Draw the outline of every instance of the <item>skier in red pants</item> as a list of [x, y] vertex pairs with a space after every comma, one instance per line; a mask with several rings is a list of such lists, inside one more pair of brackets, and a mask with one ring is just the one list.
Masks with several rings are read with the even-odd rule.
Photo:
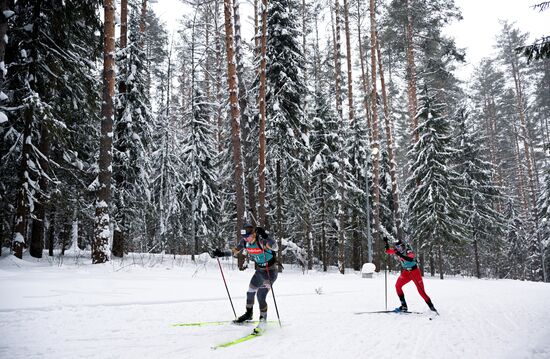
[[397, 256], [400, 261], [402, 267], [402, 271], [396, 283], [396, 291], [402, 305], [394, 311], [403, 312], [409, 311], [407, 305], [402, 287], [412, 280], [416, 286], [419, 293], [432, 311], [437, 312], [437, 311], [431, 301], [430, 297], [426, 294], [421, 274], [416, 262], [415, 255], [411, 248], [403, 242], [398, 240], [392, 248], [386, 241], [385, 248], [385, 252], [388, 254]]

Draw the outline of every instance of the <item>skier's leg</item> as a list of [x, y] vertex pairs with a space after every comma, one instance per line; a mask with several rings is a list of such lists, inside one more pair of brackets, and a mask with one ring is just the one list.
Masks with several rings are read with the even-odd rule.
[[412, 278], [414, 282], [419, 293], [426, 302], [427, 302], [431, 301], [425, 290], [422, 277], [419, 269], [418, 268], [411, 271], [410, 270], [410, 275]]
[[257, 293], [258, 301], [260, 308], [260, 319], [267, 320], [267, 303], [266, 298], [268, 293], [271, 288], [271, 284], [272, 284], [276, 281], [278, 274], [277, 270], [270, 270], [268, 274], [267, 271], [262, 271], [263, 281], [262, 286], [258, 289]]
[[246, 307], [249, 308], [253, 308], [254, 304], [254, 298], [258, 290], [263, 284], [263, 276], [260, 270], [256, 270], [249, 284], [249, 287], [247, 292], [247, 296]]
[[396, 283], [396, 291], [402, 305], [398, 308], [403, 311], [407, 311], [407, 305], [402, 287], [410, 281], [411, 279], [408, 272], [404, 270], [403, 270], [400, 275]]
[[418, 268], [410, 272], [419, 293], [425, 301], [431, 310], [437, 312], [430, 298], [427, 294], [425, 290], [422, 277], [420, 272]]
[[246, 308], [246, 312], [241, 316], [235, 320], [236, 323], [240, 323], [244, 322], [253, 318], [253, 314], [254, 298], [258, 289], [262, 284], [262, 278], [260, 274], [259, 274], [257, 270], [251, 279], [247, 293]]

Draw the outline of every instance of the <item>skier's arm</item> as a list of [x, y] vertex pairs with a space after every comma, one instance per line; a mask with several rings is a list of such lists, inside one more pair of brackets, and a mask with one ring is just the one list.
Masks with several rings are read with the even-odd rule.
[[211, 256], [214, 257], [227, 257], [236, 255], [240, 252], [245, 248], [245, 243], [243, 239], [241, 239], [237, 245], [233, 248], [229, 250], [224, 250], [216, 249], [212, 252]]
[[394, 251], [396, 255], [403, 259], [404, 260], [410, 262], [414, 261], [415, 254], [413, 253], [415, 252], [409, 251], [405, 254], [407, 255], [405, 255], [398, 251]]

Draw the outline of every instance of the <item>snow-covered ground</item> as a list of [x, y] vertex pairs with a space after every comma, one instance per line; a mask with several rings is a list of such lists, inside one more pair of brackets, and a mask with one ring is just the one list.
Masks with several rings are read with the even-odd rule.
[[[320, 358], [477, 358], [550, 358], [550, 284], [507, 280], [480, 280], [469, 278], [425, 278], [426, 289], [442, 316], [429, 320], [429, 315], [367, 314], [358, 315], [354, 312], [384, 310], [384, 272], [364, 280], [359, 273], [340, 274], [311, 271], [304, 275], [300, 269], [287, 266], [274, 286], [282, 327], [271, 323], [264, 336], [225, 349], [211, 350], [212, 346], [248, 334], [252, 328], [230, 325], [199, 327], [173, 327], [174, 323], [227, 320], [234, 317], [216, 261], [203, 255], [194, 263], [189, 259], [132, 254], [122, 262], [114, 261], [100, 265], [91, 265], [87, 256], [78, 258], [66, 256], [61, 264], [59, 257], [38, 261], [27, 256], [22, 262], [4, 251], [0, 263], [0, 358]], [[222, 264], [237, 314], [244, 312], [245, 293], [253, 270], [238, 272], [233, 261], [227, 258]], [[427, 311], [426, 306], [410, 282], [405, 288], [410, 310]], [[396, 272], [388, 275], [388, 305], [391, 309], [399, 304], [394, 289]], [[268, 298], [270, 320], [277, 320], [271, 293]]]

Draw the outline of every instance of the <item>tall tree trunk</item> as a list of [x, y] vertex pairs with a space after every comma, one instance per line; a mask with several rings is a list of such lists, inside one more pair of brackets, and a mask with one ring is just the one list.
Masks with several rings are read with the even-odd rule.
[[416, 68], [414, 56], [413, 27], [410, 0], [406, 0], [406, 11], [407, 15], [406, 34], [407, 46], [406, 53], [407, 67], [406, 66], [407, 79], [408, 110], [411, 123], [414, 143], [419, 140], [419, 135], [417, 131], [418, 124], [418, 120], [416, 117], [417, 107], [416, 80]]
[[481, 278], [481, 270], [479, 253], [478, 244], [477, 235], [475, 232], [473, 236], [474, 240], [473, 242], [474, 250], [474, 254], [475, 266], [476, 274], [477, 278]]
[[[0, 0], [0, 64], [3, 64], [0, 67], [0, 89], [3, 89], [3, 86], [5, 74], [5, 65], [4, 63], [6, 43], [4, 39], [7, 34], [8, 23], [8, 19], [5, 15], [7, 10], [9, 10], [8, 4], [8, 0]], [[4, 224], [1, 218], [2, 223], [0, 223], [0, 257], [2, 252], [4, 233]]]
[[326, 272], [328, 271], [328, 258], [327, 237], [326, 228], [325, 226], [327, 218], [326, 200], [323, 194], [324, 192], [324, 179], [321, 179], [321, 211], [322, 209], [321, 218], [321, 253], [320, 257], [322, 258], [323, 267], [323, 271]]
[[[340, 36], [341, 32], [340, 21], [340, 9], [339, 0], [335, 0], [335, 17], [333, 31], [334, 44], [335, 78], [335, 88], [336, 108], [338, 117], [339, 131], [342, 137], [345, 126], [343, 122], [343, 114], [341, 92], [341, 40]], [[342, 159], [344, 142], [340, 142], [340, 148], [341, 154], [339, 157], [338, 186], [340, 197], [338, 201], [338, 212], [337, 216], [338, 222], [338, 267], [341, 274], [345, 274], [345, 229], [344, 206], [345, 191], [344, 188], [344, 177], [342, 172], [344, 171], [344, 162]]]
[[216, 69], [216, 103], [217, 107], [215, 124], [216, 128], [216, 137], [218, 153], [222, 152], [224, 147], [223, 138], [222, 94], [222, 44], [221, 40], [222, 36], [220, 31], [221, 27], [218, 23], [218, 20], [220, 16], [219, 11], [219, 7], [221, 0], [215, 0], [214, 20], [215, 32]]
[[377, 53], [381, 87], [383, 101], [385, 129], [387, 144], [388, 155], [390, 166], [390, 171], [393, 205], [392, 210], [394, 222], [396, 227], [397, 237], [398, 240], [404, 240], [404, 235], [401, 220], [401, 216], [399, 206], [399, 192], [397, 183], [395, 151], [395, 147], [393, 135], [393, 125], [389, 107], [389, 102], [386, 89], [383, 65], [379, 41], [378, 40], [378, 31], [376, 34], [376, 47]]
[[113, 102], [115, 83], [115, 63], [114, 59], [115, 47], [115, 28], [114, 24], [115, 8], [113, 0], [104, 0], [104, 57], [103, 80], [103, 94], [99, 162], [99, 189], [96, 207], [95, 224], [95, 236], [92, 249], [92, 261], [94, 264], [99, 263], [103, 263], [109, 260], [109, 241], [111, 234], [109, 209], [111, 201], [112, 154], [113, 114]]
[[[368, 138], [371, 144], [373, 140], [372, 125], [372, 117], [371, 110], [369, 106], [370, 85], [365, 63], [365, 57], [363, 45], [363, 41], [361, 27], [361, 18], [362, 14], [361, 9], [361, 2], [357, 1], [357, 21], [358, 29], [359, 53], [361, 69], [361, 81], [363, 93], [363, 99], [362, 103], [365, 111], [367, 122]], [[368, 262], [373, 262], [373, 251], [371, 231], [371, 224], [370, 217], [371, 213], [370, 198], [370, 191], [367, 177], [365, 186], [366, 210], [367, 240], [367, 258]], [[379, 265], [376, 270], [380, 270]]]
[[12, 245], [13, 252], [16, 257], [22, 259], [23, 252], [27, 235], [27, 220], [29, 213], [29, 208], [28, 199], [29, 201], [28, 191], [30, 187], [28, 175], [28, 163], [30, 159], [30, 154], [32, 150], [31, 141], [32, 122], [34, 116], [34, 112], [32, 108], [28, 107], [23, 112], [24, 127], [20, 169], [19, 178], [20, 178], [17, 192], [15, 221]]
[[145, 39], [144, 36], [146, 28], [146, 24], [147, 6], [147, 0], [142, 0], [141, 12], [140, 25], [140, 33], [142, 34], [140, 46], [143, 48]]
[[205, 26], [205, 56], [204, 79], [205, 97], [210, 104], [212, 102], [211, 93], [210, 77], [211, 65], [211, 47], [210, 43], [211, 31], [211, 21], [210, 17], [211, 13], [211, 9], [210, 4], [205, 4], [204, 7], [206, 7], [205, 12], [204, 26]]
[[[122, 258], [124, 253], [124, 214], [122, 208], [118, 208], [118, 212], [115, 218], [115, 222], [113, 228], [113, 232], [112, 255], [116, 257]], [[121, 22], [119, 43], [120, 45], [120, 50], [126, 51], [127, 47], [128, 35], [127, 31], [128, 25], [128, 0], [121, 0]], [[127, 90], [126, 81], [127, 71], [123, 68], [119, 68], [123, 75], [119, 83], [119, 91], [118, 95], [122, 102], [122, 103], [126, 104], [126, 94]], [[125, 190], [122, 188], [125, 176], [122, 172], [115, 175], [116, 188], [117, 192], [121, 193]], [[125, 109], [121, 108], [118, 114], [118, 119], [122, 118]], [[123, 203], [123, 199], [120, 197], [119, 204]], [[124, 152], [125, 148], [120, 148], [121, 152]], [[125, 129], [118, 129], [122, 132]], [[126, 127], [125, 123], [122, 127]]]
[[[495, 99], [491, 96], [485, 93], [484, 98], [484, 106], [483, 110], [486, 116], [486, 130], [489, 141], [490, 159], [494, 175], [494, 181], [499, 187], [503, 188], [501, 169], [498, 163], [496, 133], [496, 112], [494, 100]], [[502, 212], [502, 203], [499, 197], [496, 201], [496, 208], [498, 212]]]
[[[120, 39], [119, 41], [121, 50], [125, 50], [127, 47], [128, 35], [127, 31], [128, 27], [128, 0], [121, 0], [121, 15], [120, 22], [121, 20], [120, 31]], [[122, 79], [119, 84], [119, 96], [126, 96], [126, 79]]]
[[355, 116], [353, 100], [353, 81], [352, 70], [351, 47], [350, 35], [349, 14], [349, 5], [348, 0], [344, 0], [344, 21], [345, 27], [346, 47], [347, 69], [347, 82], [348, 87], [347, 91], [348, 99], [348, 113], [350, 125], [352, 125], [354, 121]]
[[[8, 0], [0, 0], [0, 64], [4, 64], [5, 52], [6, 46], [7, 44], [5, 40], [6, 38], [8, 27], [8, 19], [6, 16], [8, 10], [10, 9], [9, 6], [10, 5]], [[4, 80], [5, 65], [0, 67], [0, 89], [2, 89]]]
[[529, 134], [528, 132], [524, 107], [524, 103], [523, 86], [521, 81], [521, 77], [518, 66], [515, 61], [511, 61], [512, 69], [512, 73], [515, 85], [516, 93], [516, 104], [519, 117], [523, 140], [524, 154], [526, 160], [529, 188], [529, 196], [530, 206], [534, 212], [536, 209], [536, 193], [537, 187], [535, 183], [535, 177], [533, 164], [534, 160], [531, 156]]
[[367, 119], [368, 135], [369, 140], [372, 140], [372, 126], [371, 113], [368, 100], [370, 92], [370, 86], [367, 74], [366, 75], [365, 56], [363, 48], [363, 44], [361, 28], [361, 9], [360, 7], [361, 1], [357, 1], [357, 6], [358, 39], [359, 43], [359, 53], [361, 68], [361, 79], [363, 94], [363, 105]]
[[518, 182], [517, 186], [518, 196], [520, 200], [525, 211], [529, 211], [529, 201], [528, 197], [525, 192], [525, 182], [524, 173], [522, 165], [522, 162], [520, 158], [520, 152], [518, 135], [517, 130], [514, 124], [514, 140], [515, 148], [516, 170], [516, 179]]
[[440, 244], [438, 244], [438, 262], [440, 279], [444, 280], [444, 275], [443, 258], [443, 252], [442, 247], [444, 247]]
[[[282, 209], [283, 205], [282, 192], [282, 181], [281, 164], [279, 159], [277, 159], [276, 166], [276, 175], [277, 197], [277, 202], [276, 206], [277, 210], [277, 238], [278, 250], [277, 255], [282, 263], [282, 238], [284, 233], [283, 230], [283, 218]], [[282, 267], [279, 263], [278, 270], [282, 271]]]
[[31, 256], [37, 258], [42, 258], [42, 253], [44, 248], [45, 232], [44, 223], [47, 204], [46, 204], [49, 199], [47, 194], [49, 181], [46, 175], [49, 171], [49, 149], [50, 149], [48, 124], [43, 122], [41, 124], [41, 136], [39, 148], [41, 155], [39, 161], [42, 172], [40, 176], [39, 183], [40, 191], [38, 195], [38, 199], [35, 205], [35, 216], [32, 221], [30, 252]]
[[258, 0], [254, 0], [253, 7], [254, 5], [254, 33], [255, 53], [256, 57], [259, 54], [260, 50], [260, 43], [259, 26], [258, 5]]
[[235, 53], [239, 92], [239, 103], [241, 118], [241, 126], [244, 151], [245, 176], [248, 199], [248, 209], [252, 215], [251, 222], [256, 225], [256, 209], [255, 180], [256, 176], [254, 172], [255, 164], [254, 158], [255, 156], [254, 145], [257, 143], [254, 141], [250, 141], [251, 125], [249, 117], [248, 104], [248, 96], [246, 86], [244, 79], [244, 69], [242, 55], [240, 27], [239, 0], [234, 0], [234, 7], [235, 33]]
[[240, 239], [240, 230], [243, 226], [244, 210], [244, 201], [243, 174], [241, 162], [240, 122], [240, 111], [238, 101], [238, 92], [236, 67], [234, 57], [234, 42], [232, 16], [232, 0], [224, 0], [224, 12], [226, 39], [226, 49], [227, 57], [228, 79], [231, 126], [231, 139], [233, 156], [234, 174], [234, 182], [236, 198], [236, 209], [237, 213], [236, 226], [236, 240]]
[[[35, 115], [34, 108], [34, 104], [30, 101], [26, 101], [23, 113], [23, 121], [24, 125], [22, 142], [21, 159], [21, 163], [19, 175], [19, 187], [17, 191], [16, 204], [16, 213], [12, 245], [13, 252], [15, 256], [21, 259], [27, 238], [27, 220], [30, 213], [31, 203], [34, 207], [34, 200], [30, 192], [32, 188], [29, 168], [28, 164], [31, 160], [32, 148], [32, 129]], [[32, 22], [34, 25], [32, 28], [32, 42], [29, 46], [30, 50], [29, 58], [34, 59], [30, 62], [28, 71], [29, 85], [33, 90], [37, 83], [36, 69], [38, 56], [35, 45], [38, 41], [38, 37], [40, 30], [40, 19], [42, 0], [39, 0], [34, 3], [33, 9]]]
[[55, 242], [55, 238], [56, 218], [56, 208], [50, 208], [49, 220], [48, 227], [48, 256], [53, 257], [54, 253], [53, 251]]
[[260, 54], [261, 58], [260, 63], [260, 72], [259, 99], [258, 97], [260, 122], [259, 127], [259, 192], [258, 196], [259, 200], [259, 220], [261, 225], [267, 226], [266, 219], [266, 176], [265, 172], [266, 168], [266, 87], [266, 52], [267, 30], [267, 0], [262, 0], [261, 28], [260, 47]]
[[[373, 158], [374, 186], [374, 200], [373, 202], [375, 231], [374, 236], [374, 241], [377, 247], [377, 252], [381, 253], [380, 232], [380, 199], [379, 160], [380, 156], [377, 105], [376, 57], [376, 37], [377, 35], [375, 13], [375, 0], [370, 0], [370, 5], [371, 41], [371, 84], [372, 88], [371, 99], [372, 127], [372, 132], [373, 136], [371, 145]], [[381, 268], [381, 263], [378, 263], [378, 268]]]
[[[355, 120], [355, 109], [353, 99], [353, 85], [351, 45], [350, 32], [351, 34], [349, 16], [349, 0], [344, 0], [344, 21], [346, 45], [347, 75], [347, 86], [348, 108], [349, 126], [353, 128]], [[358, 211], [354, 208], [351, 222], [352, 224], [352, 251], [353, 255], [352, 257], [353, 267], [356, 271], [360, 269], [361, 249], [361, 242], [359, 238], [358, 223]], [[355, 171], [359, 171], [358, 167]]]
[[[304, 210], [303, 217], [305, 241], [307, 264], [307, 269], [310, 270], [313, 268], [313, 251], [312, 230], [310, 206], [311, 193], [310, 166], [309, 153], [307, 153], [305, 160], [304, 166], [306, 173], [306, 177], [304, 180], [304, 185], [306, 202], [304, 205]], [[307, 11], [306, 0], [302, 0], [302, 43], [304, 58], [307, 58], [307, 44], [306, 40], [307, 28]], [[307, 95], [304, 101], [304, 107], [306, 110], [305, 116], [308, 116], [307, 111], [308, 106], [307, 103]], [[304, 83], [307, 84], [308, 80], [307, 71], [304, 71]], [[307, 127], [304, 131], [305, 136], [309, 137], [308, 130]]]

